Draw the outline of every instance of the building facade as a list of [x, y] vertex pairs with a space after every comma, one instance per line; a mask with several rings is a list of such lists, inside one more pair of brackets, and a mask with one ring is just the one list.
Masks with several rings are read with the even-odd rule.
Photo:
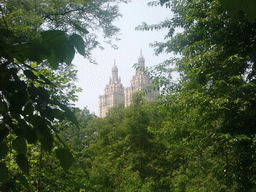
[[[116, 63], [114, 63], [114, 65], [112, 69], [112, 79], [111, 76], [108, 84], [107, 84], [105, 89], [104, 90], [104, 95], [100, 95], [99, 98], [99, 117], [105, 117], [107, 113], [109, 108], [116, 106], [120, 103], [123, 103], [126, 107], [130, 105], [131, 103], [132, 95], [136, 92], [140, 91], [141, 90], [148, 89], [151, 87], [152, 81], [149, 76], [144, 73], [143, 70], [137, 69], [135, 74], [132, 78], [130, 82], [130, 87], [128, 87], [124, 89], [123, 85], [121, 83], [121, 79], [118, 75], [118, 69], [116, 65]], [[148, 101], [153, 101], [159, 95], [159, 91], [151, 91], [151, 92], [144, 96], [144, 98]], [[138, 60], [139, 68], [145, 69], [145, 60], [141, 53], [139, 58]]]

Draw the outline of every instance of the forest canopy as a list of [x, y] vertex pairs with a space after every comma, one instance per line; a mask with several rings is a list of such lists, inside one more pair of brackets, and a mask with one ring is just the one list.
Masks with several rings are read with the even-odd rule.
[[[108, 38], [114, 36], [119, 30], [110, 24], [120, 15], [117, 6], [108, 3], [117, 1], [47, 1], [43, 5], [35, 1], [7, 1], [1, 2], [1, 30], [0, 34], [1, 48], [0, 120], [0, 182], [2, 191], [156, 191], [256, 191], [255, 163], [256, 139], [256, 86], [255, 82], [256, 54], [255, 50], [256, 26], [254, 14], [250, 15], [250, 8], [247, 2], [233, 13], [225, 0], [161, 0], [149, 2], [148, 6], [161, 6], [171, 10], [173, 16], [157, 24], [150, 25], [145, 22], [138, 26], [137, 31], [168, 29], [164, 42], [155, 42], [151, 44], [156, 55], [166, 52], [175, 55], [148, 71], [157, 86], [161, 87], [162, 92], [158, 101], [148, 102], [143, 99], [143, 92], [134, 95], [132, 104], [126, 108], [121, 104], [110, 109], [105, 118], [98, 118], [87, 109], [71, 109], [71, 101], [76, 99], [75, 92], [80, 90], [73, 84], [68, 86], [67, 82], [74, 81], [76, 72], [71, 65], [75, 52], [88, 57], [92, 48], [99, 45], [91, 29], [102, 29]], [[179, 81], [172, 81], [172, 71], [180, 73]], [[182, 32], [175, 32], [182, 27]], [[29, 14], [35, 15], [32, 19]]]
[[40, 189], [40, 182], [42, 155], [43, 153], [52, 154], [53, 150], [60, 162], [63, 169], [67, 171], [74, 161], [74, 159], [69, 149], [59, 136], [59, 130], [55, 127], [60, 122], [64, 120], [70, 120], [79, 130], [79, 124], [71, 108], [71, 102], [77, 100], [76, 92], [81, 91], [72, 83], [76, 78], [76, 70], [73, 69], [72, 63], [75, 53], [77, 53], [92, 61], [91, 54], [92, 49], [100, 46], [95, 31], [101, 30], [107, 39], [115, 38], [119, 29], [112, 24], [115, 19], [121, 16], [118, 9], [118, 3], [127, 1], [126, 0], [108, 1], [109, 0], [97, 1], [91, 1], [69, 0], [65, 1], [51, 0], [38, 1], [26, 0], [22, 1], [16, 0], [5, 0], [0, 2], [0, 72], [0, 150], [0, 169], [1, 171], [0, 182], [4, 182], [2, 186], [2, 190], [16, 190], [17, 181], [24, 185], [28, 191], [29, 186], [26, 177], [30, 177], [33, 159], [40, 153], [38, 162], [39, 162], [37, 189]]

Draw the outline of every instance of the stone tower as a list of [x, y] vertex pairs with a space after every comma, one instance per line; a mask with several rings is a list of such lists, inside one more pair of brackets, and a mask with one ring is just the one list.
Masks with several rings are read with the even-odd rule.
[[[138, 91], [147, 89], [147, 90], [151, 88], [152, 81], [149, 76], [145, 74], [143, 70], [137, 69], [135, 74], [132, 78], [130, 82], [130, 87], [124, 89], [123, 85], [121, 84], [121, 80], [120, 76], [118, 79], [118, 69], [116, 65], [116, 63], [114, 63], [114, 65], [112, 69], [112, 78], [110, 78], [109, 82], [104, 90], [104, 95], [99, 96], [99, 117], [105, 117], [107, 113], [109, 108], [116, 106], [120, 103], [124, 103], [125, 107], [129, 106], [131, 103], [132, 95], [136, 92]], [[145, 100], [149, 101], [153, 101], [159, 95], [159, 91], [153, 91], [153, 90], [147, 94], [144, 98]], [[140, 68], [144, 69], [145, 67], [145, 60], [143, 56], [141, 51], [138, 61]]]
[[99, 116], [101, 117], [105, 117], [107, 112], [109, 108], [116, 106], [120, 103], [124, 103], [124, 88], [122, 84], [121, 85], [121, 80], [120, 76], [118, 79], [118, 69], [115, 62], [114, 61], [114, 65], [112, 69], [112, 79], [110, 76], [109, 83], [110, 84], [107, 84], [105, 89], [104, 90], [104, 95], [99, 96]]
[[[148, 75], [146, 74], [145, 74], [143, 70], [137, 69], [135, 74], [132, 78], [130, 82], [130, 87], [125, 88], [125, 107], [129, 106], [131, 103], [132, 95], [136, 92], [141, 90], [150, 89], [152, 82], [152, 81]], [[145, 100], [149, 101], [153, 101], [159, 94], [159, 92], [157, 91], [153, 91], [153, 90], [145, 96], [144, 97]], [[140, 68], [144, 69], [145, 67], [145, 60], [142, 54], [142, 50], [141, 53], [138, 59], [138, 63]]]

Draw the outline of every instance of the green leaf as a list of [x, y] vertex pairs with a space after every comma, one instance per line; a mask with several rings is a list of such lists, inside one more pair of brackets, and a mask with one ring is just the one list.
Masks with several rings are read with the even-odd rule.
[[34, 109], [32, 102], [27, 102], [24, 109], [24, 114], [27, 115], [33, 115]]
[[0, 182], [4, 182], [8, 177], [8, 170], [5, 164], [4, 163], [0, 163]]
[[78, 123], [77, 119], [72, 111], [65, 105], [61, 104], [58, 100], [54, 98], [55, 99], [51, 102], [54, 104], [58, 105], [61, 109], [65, 111], [64, 116], [65, 114], [65, 117], [73, 123], [78, 127], [79, 127], [79, 123]]
[[73, 24], [76, 30], [77, 29], [79, 31], [80, 31], [84, 34], [88, 34], [89, 32], [87, 29], [83, 28], [78, 24], [77, 23], [73, 23]]
[[12, 141], [12, 145], [13, 149], [14, 149], [19, 153], [24, 154], [22, 155], [26, 155], [27, 147], [25, 139], [21, 138], [22, 137], [17, 137], [16, 139]]
[[46, 58], [52, 67], [56, 69], [57, 68], [59, 63], [61, 63], [65, 62], [68, 64], [70, 64], [74, 56], [75, 52], [74, 48], [70, 43], [66, 34], [64, 31], [56, 30], [48, 30], [50, 31], [45, 31], [41, 33], [43, 44], [44, 44], [51, 50], [51, 54], [50, 57], [46, 57]]
[[54, 85], [51, 81], [47, 79], [44, 75], [40, 74], [39, 77], [45, 81], [45, 84], [52, 85]]
[[63, 148], [59, 148], [55, 150], [56, 156], [59, 159], [60, 163], [60, 164], [65, 171], [67, 171], [72, 165], [74, 161], [74, 159], [71, 153], [67, 149]]
[[36, 143], [38, 139], [38, 137], [35, 130], [34, 129], [30, 129], [27, 134], [28, 134], [27, 138], [27, 142], [30, 144], [36, 144]]
[[68, 47], [67, 45], [67, 50], [66, 57], [64, 61], [66, 64], [70, 65], [73, 59], [75, 54], [75, 50], [73, 46], [74, 45], [69, 45]]
[[17, 119], [16, 117], [16, 120], [18, 120], [18, 127], [19, 127], [17, 131], [17, 136], [20, 136], [26, 139], [29, 137], [29, 133], [28, 132], [30, 131], [31, 127], [32, 126], [28, 125], [24, 119]]
[[2, 102], [0, 99], [0, 112], [1, 114], [5, 114], [7, 112], [7, 108], [5, 102]]
[[42, 148], [46, 151], [51, 152], [51, 151], [53, 147], [53, 142], [54, 140], [52, 135], [48, 127], [47, 129], [49, 130], [44, 131], [43, 133], [43, 137], [39, 139], [42, 145]]
[[22, 155], [21, 153], [17, 155], [16, 160], [17, 163], [20, 169], [27, 175], [29, 174], [29, 168], [28, 161], [27, 157], [23, 154]]
[[65, 116], [63, 112], [57, 109], [53, 109], [52, 111], [52, 115], [56, 118], [60, 120], [64, 120], [65, 118]]
[[42, 44], [42, 43], [38, 41], [33, 41], [35, 42], [27, 43], [21, 43], [14, 46], [13, 45], [14, 53], [14, 58], [16, 58], [20, 63], [24, 63], [27, 60], [34, 61], [40, 63], [47, 57], [49, 57], [51, 53], [50, 50], [47, 46], [48, 45]]
[[31, 67], [34, 68], [37, 66], [37, 62], [35, 62], [31, 64]]
[[48, 59], [47, 60], [50, 64], [50, 65], [53, 69], [57, 69], [59, 64], [60, 63], [55, 54], [52, 50], [51, 52], [51, 56], [46, 58]]
[[44, 104], [48, 104], [49, 102], [50, 94], [49, 96], [49, 91], [43, 88], [44, 87], [39, 87], [38, 92], [39, 90], [39, 97], [42, 101]]
[[24, 70], [24, 72], [23, 72], [26, 76], [28, 78], [32, 80], [35, 80], [39, 78], [31, 71], [29, 70]]
[[7, 145], [5, 144], [7, 143], [0, 143], [0, 160], [5, 158], [9, 150]]
[[47, 151], [50, 152], [52, 150], [53, 146], [53, 142], [54, 140], [51, 131], [48, 126], [47, 124], [48, 122], [44, 119], [41, 117], [37, 115], [34, 115], [32, 118], [32, 124], [33, 124], [35, 129], [39, 131], [41, 133], [39, 139], [39, 140], [42, 144], [42, 148]]
[[74, 34], [70, 36], [70, 43], [75, 47], [79, 54], [83, 55], [84, 57], [85, 53], [85, 46], [83, 38], [79, 35], [75, 34]]
[[30, 98], [34, 101], [38, 95], [39, 93], [38, 88], [37, 88], [33, 86], [32, 86], [28, 88], [28, 91], [30, 95]]
[[11, 97], [10, 98], [10, 111], [17, 113], [21, 113], [22, 108], [26, 103], [28, 99], [28, 95], [25, 89], [21, 90], [16, 91], [18, 92], [13, 93]]
[[31, 191], [29, 185], [28, 186], [28, 182], [26, 178], [26, 177], [19, 173], [16, 175], [16, 177], [20, 182], [27, 190]]
[[162, 5], [163, 7], [164, 3], [171, 1], [169, 0], [160, 0], [161, 7]]

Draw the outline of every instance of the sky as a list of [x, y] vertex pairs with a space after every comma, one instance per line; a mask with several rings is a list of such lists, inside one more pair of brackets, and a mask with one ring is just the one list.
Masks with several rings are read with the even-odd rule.
[[115, 43], [119, 48], [115, 50], [108, 45], [103, 44], [105, 50], [95, 49], [92, 54], [98, 64], [91, 64], [88, 60], [77, 54], [74, 59], [73, 63], [78, 71], [77, 78], [78, 76], [77, 86], [83, 89], [82, 93], [78, 93], [78, 97], [79, 101], [74, 104], [81, 109], [86, 107], [97, 115], [99, 114], [99, 95], [104, 95], [104, 89], [108, 83], [111, 75], [111, 70], [114, 64], [114, 60], [116, 60], [116, 64], [118, 68], [118, 74], [121, 78], [121, 82], [124, 87], [129, 87], [131, 78], [135, 74], [135, 70], [132, 66], [137, 62], [140, 55], [140, 51], [142, 50], [142, 54], [145, 59], [145, 66], [148, 67], [156, 65], [171, 57], [171, 55], [161, 54], [158, 56], [154, 56], [153, 48], [149, 48], [149, 44], [155, 41], [164, 41], [164, 37], [167, 33], [167, 30], [155, 31], [135, 31], [135, 27], [139, 25], [143, 22], [150, 24], [155, 24], [164, 20], [172, 16], [170, 9], [166, 9], [165, 7], [150, 7], [146, 4], [151, 0], [134, 0], [127, 4], [123, 3], [119, 5], [122, 18], [119, 18], [114, 24], [121, 29], [120, 34], [121, 40]]

